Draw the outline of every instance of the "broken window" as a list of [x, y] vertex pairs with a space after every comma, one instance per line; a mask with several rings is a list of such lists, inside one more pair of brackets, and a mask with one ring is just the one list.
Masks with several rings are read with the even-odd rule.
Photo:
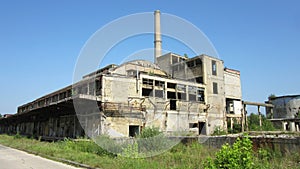
[[202, 88], [198, 88], [197, 91], [197, 101], [204, 102], [205, 101], [204, 96], [204, 89]]
[[177, 84], [177, 91], [184, 92], [186, 92], [186, 86], [181, 84]]
[[202, 63], [202, 62], [200, 58], [199, 58], [195, 60], [195, 64], [197, 65], [201, 65]]
[[164, 87], [164, 82], [162, 81], [155, 80], [155, 86], [162, 87]]
[[177, 98], [180, 100], [186, 100], [186, 93], [179, 93], [179, 91], [177, 94]]
[[195, 64], [194, 60], [187, 62], [187, 66], [190, 67], [194, 67], [195, 65]]
[[203, 84], [203, 77], [196, 77], [195, 79], [197, 84], [198, 83]]
[[152, 89], [142, 88], [142, 96], [147, 96], [145, 97], [153, 96], [153, 90]]
[[215, 82], [213, 82], [213, 94], [218, 94], [218, 84]]
[[145, 79], [144, 77], [143, 82], [144, 85], [149, 85], [153, 86], [153, 80], [151, 79]]
[[170, 110], [176, 110], [176, 100], [170, 100]]
[[162, 98], [164, 98], [164, 91], [162, 90], [155, 90], [155, 97]]
[[174, 83], [167, 83], [167, 88], [177, 89], [176, 88], [176, 84]]
[[189, 86], [188, 89], [189, 97], [189, 101], [197, 101], [196, 97], [197, 93], [197, 87], [193, 86]]
[[217, 75], [217, 70], [216, 61], [212, 60], [212, 75]]
[[99, 95], [101, 95], [101, 87], [102, 89], [101, 83], [101, 79], [97, 79], [95, 82], [96, 92], [97, 97]]
[[176, 99], [176, 94], [177, 93], [168, 91], [167, 94], [167, 98], [170, 99]]

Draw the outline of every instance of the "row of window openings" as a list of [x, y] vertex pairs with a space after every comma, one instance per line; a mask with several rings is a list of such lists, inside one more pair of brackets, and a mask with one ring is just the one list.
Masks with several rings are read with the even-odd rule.
[[[167, 92], [167, 99], [172, 99], [183, 100], [188, 101], [186, 100], [192, 101], [196, 101], [203, 102], [205, 101], [204, 96], [204, 91], [202, 90], [198, 90], [197, 93], [189, 93], [188, 96], [188, 100], [187, 97], [187, 93], [174, 92], [168, 91]], [[142, 88], [142, 96], [149, 97], [165, 98], [165, 92], [162, 90], [155, 90], [144, 88]]]
[[[163, 81], [154, 80], [150, 79], [146, 79], [144, 78], [142, 82], [144, 84], [142, 85], [153, 86], [160, 87], [164, 88], [165, 86], [165, 82]], [[185, 91], [186, 87], [186, 85], [171, 83], [167, 83], [167, 88], [174, 89], [178, 88], [177, 89]], [[201, 77], [197, 77], [193, 79], [189, 79], [188, 81], [200, 83], [203, 83], [203, 78]], [[188, 86], [191, 87], [193, 86]]]

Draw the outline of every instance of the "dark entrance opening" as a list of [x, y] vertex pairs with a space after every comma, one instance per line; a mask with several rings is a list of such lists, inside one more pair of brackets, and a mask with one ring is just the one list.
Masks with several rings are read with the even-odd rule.
[[129, 128], [129, 137], [134, 137], [138, 135], [139, 133], [139, 126], [135, 125], [130, 125]]
[[170, 100], [170, 110], [176, 110], [176, 100]]
[[203, 122], [198, 122], [199, 130], [198, 131], [199, 133], [197, 134], [202, 135], [206, 135], [206, 125], [205, 124], [207, 123]]

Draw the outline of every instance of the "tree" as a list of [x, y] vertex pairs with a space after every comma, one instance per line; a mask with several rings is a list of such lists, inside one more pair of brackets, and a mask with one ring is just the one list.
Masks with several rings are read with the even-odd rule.
[[248, 117], [248, 122], [249, 130], [254, 131], [261, 131], [259, 130], [268, 131], [274, 131], [275, 129], [275, 128], [272, 123], [272, 122], [269, 121], [265, 116], [266, 115], [261, 115], [262, 117], [262, 126], [260, 130], [259, 121], [259, 115], [257, 114], [251, 113]]

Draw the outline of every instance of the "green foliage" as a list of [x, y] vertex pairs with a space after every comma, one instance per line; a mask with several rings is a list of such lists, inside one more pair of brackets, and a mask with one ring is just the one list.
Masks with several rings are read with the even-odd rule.
[[[42, 156], [44, 155], [56, 158], [61, 158], [73, 161], [91, 166], [91, 168], [101, 168], [106, 169], [110, 168], [119, 169], [123, 168], [126, 169], [147, 169], [158, 168], [162, 169], [177, 168], [187, 168], [191, 169], [202, 168], [222, 168], [215, 165], [216, 154], [218, 150], [211, 147], [208, 147], [198, 143], [197, 141], [185, 144], [181, 143], [178, 144], [171, 149], [159, 155], [146, 158], [126, 158], [122, 156], [114, 156], [101, 154], [97, 149], [97, 145], [90, 140], [86, 139], [71, 140], [67, 139], [57, 142], [45, 142], [34, 139], [30, 139], [25, 137], [21, 137], [15, 140], [14, 136], [0, 135], [0, 144], [29, 151]], [[284, 168], [295, 169], [299, 169], [299, 161], [300, 157], [299, 152], [285, 156], [281, 154], [280, 147], [274, 149], [260, 149], [256, 152], [253, 152], [254, 159], [253, 160], [254, 164], [253, 168], [262, 169]], [[141, 147], [139, 145], [130, 144], [133, 145], [125, 150], [128, 154], [137, 154], [137, 147]], [[241, 147], [248, 147], [240, 145], [233, 149], [234, 146], [228, 146], [229, 151], [232, 151], [238, 147], [241, 152], [246, 151]], [[247, 156], [238, 156], [242, 158], [248, 159]], [[229, 159], [235, 158], [239, 158], [235, 155]], [[108, 138], [104, 137], [106, 141], [110, 141]], [[203, 166], [203, 161], [207, 162]], [[238, 168], [247, 168], [241, 166]], [[121, 148], [120, 153], [124, 150]]]
[[270, 94], [268, 98], [270, 100], [276, 98], [276, 95], [274, 94]]
[[19, 133], [18, 131], [17, 134], [14, 135], [14, 139], [19, 139], [23, 137], [19, 134]]
[[212, 135], [215, 135], [213, 136], [218, 135], [226, 135], [227, 133], [227, 132], [223, 130], [220, 126], [216, 126], [214, 129], [214, 131]]
[[233, 127], [231, 130], [231, 122], [229, 118], [227, 121], [227, 123], [228, 133], [232, 134], [236, 133], [240, 133], [242, 130], [242, 128], [240, 122], [237, 121], [237, 119], [232, 119], [233, 121]]
[[172, 144], [170, 140], [166, 138], [164, 134], [160, 131], [159, 132], [159, 128], [153, 127], [145, 127], [137, 138], [137, 142], [139, 146], [139, 151], [142, 153], [146, 153], [149, 155], [152, 153], [154, 153], [166, 150], [167, 148], [168, 150], [169, 145]]
[[261, 131], [259, 130], [266, 131], [274, 131], [275, 129], [275, 128], [272, 123], [268, 120], [267, 119], [264, 115], [261, 115], [262, 121], [262, 126], [260, 130], [259, 121], [259, 115], [257, 114], [251, 113], [249, 117], [248, 115], [248, 122], [249, 130], [252, 131]]
[[253, 158], [252, 145], [252, 141], [247, 137], [245, 137], [241, 139], [237, 138], [236, 142], [231, 146], [228, 144], [223, 145], [220, 151], [216, 153], [216, 157], [213, 161], [211, 158], [208, 158], [204, 165], [206, 169], [224, 168], [227, 169], [239, 169], [241, 168], [246, 169], [250, 169], [254, 167]]
[[156, 136], [162, 134], [162, 132], [158, 130], [160, 129], [156, 127], [147, 127], [145, 128], [144, 128], [138, 137], [141, 138], [148, 138]]
[[139, 143], [135, 142], [132, 144], [128, 144], [128, 145], [125, 149], [124, 147], [122, 153], [118, 154], [124, 157], [133, 158], [138, 158], [139, 156], [138, 144]]

